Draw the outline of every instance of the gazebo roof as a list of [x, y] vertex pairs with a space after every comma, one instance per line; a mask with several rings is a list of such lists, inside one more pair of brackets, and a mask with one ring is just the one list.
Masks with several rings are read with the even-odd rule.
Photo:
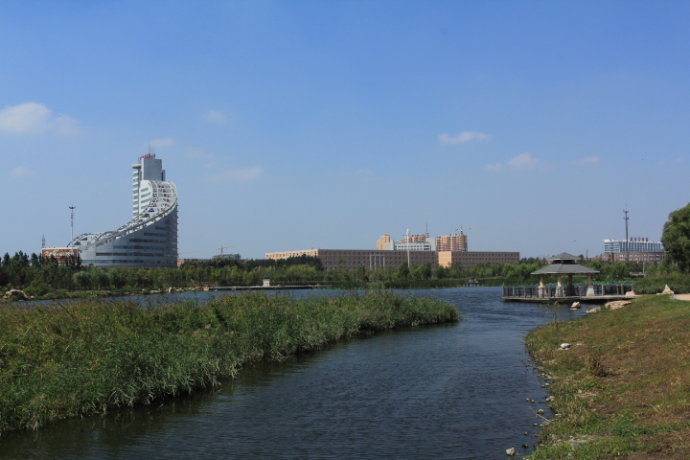
[[599, 273], [599, 271], [577, 264], [576, 263], [576, 257], [567, 253], [561, 253], [549, 259], [550, 264], [530, 274], [535, 275], [545, 275], [549, 274], [566, 275], [586, 275]]
[[549, 259], [548, 260], [550, 264], [563, 263], [569, 264], [568, 263], [574, 264], [577, 260], [577, 259], [574, 255], [564, 252], [557, 255], [553, 256]]

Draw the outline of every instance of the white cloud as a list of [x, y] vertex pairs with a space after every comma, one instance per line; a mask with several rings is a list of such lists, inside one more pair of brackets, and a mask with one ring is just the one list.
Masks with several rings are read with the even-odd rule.
[[45, 105], [33, 102], [28, 102], [19, 105], [7, 107], [0, 111], [0, 131], [19, 133], [37, 133], [50, 132], [62, 135], [73, 135], [79, 132], [79, 122], [73, 118], [66, 115], [56, 115], [48, 108]]
[[463, 131], [456, 135], [452, 135], [444, 133], [439, 135], [438, 138], [440, 143], [446, 145], [452, 145], [464, 143], [472, 141], [485, 141], [490, 139], [490, 136], [487, 134], [479, 132], [467, 131]]
[[161, 138], [150, 141], [149, 145], [153, 148], [163, 148], [171, 146], [175, 144], [176, 142], [174, 138], [168, 137], [166, 138]]
[[217, 110], [211, 109], [205, 115], [206, 121], [210, 123], [221, 124], [227, 123], [229, 121], [228, 117], [221, 112]]
[[31, 175], [33, 172], [30, 170], [22, 166], [17, 166], [19, 167], [16, 167], [10, 171], [10, 175], [14, 177], [22, 177]]
[[252, 167], [244, 168], [230, 170], [222, 172], [211, 177], [216, 180], [227, 181], [249, 181], [257, 179], [263, 172], [263, 169], [259, 166]]
[[495, 172], [500, 170], [505, 167], [509, 168], [513, 170], [525, 170], [532, 169], [538, 164], [538, 160], [529, 153], [526, 152], [517, 156], [510, 160], [505, 163], [498, 163], [487, 165], [486, 168], [488, 171]]
[[510, 167], [514, 169], [530, 169], [534, 167], [537, 163], [537, 159], [533, 157], [530, 153], [523, 153], [508, 161], [507, 164]]

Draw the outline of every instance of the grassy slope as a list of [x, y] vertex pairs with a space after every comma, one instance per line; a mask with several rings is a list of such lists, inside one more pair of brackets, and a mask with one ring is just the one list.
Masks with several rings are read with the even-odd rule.
[[233, 376], [243, 364], [262, 359], [279, 359], [285, 355], [316, 349], [330, 342], [380, 330], [458, 320], [458, 311], [453, 305], [428, 298], [411, 297], [406, 299], [390, 293], [377, 292], [360, 297], [352, 295], [336, 298], [316, 297], [307, 300], [252, 294], [219, 298], [203, 306], [187, 303], [147, 311], [131, 303], [84, 302], [62, 307], [0, 307], [0, 432], [18, 429], [35, 429], [51, 421], [68, 417], [100, 413], [118, 407], [149, 403], [156, 399], [170, 397], [217, 384], [219, 378]]
[[[555, 323], [531, 332], [527, 339], [528, 348], [542, 369], [550, 378], [550, 390], [555, 399], [551, 406], [558, 415], [543, 429], [541, 445], [530, 459], [580, 458], [584, 459], [631, 458], [690, 459], [690, 303], [673, 300], [667, 296], [650, 296], [639, 299], [621, 310], [603, 311], [574, 321]], [[565, 341], [574, 345], [570, 350], [559, 351], [559, 345]]]

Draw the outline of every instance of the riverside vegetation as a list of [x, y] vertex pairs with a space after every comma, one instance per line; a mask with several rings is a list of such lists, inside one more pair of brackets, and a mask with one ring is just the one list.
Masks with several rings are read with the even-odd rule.
[[[540, 444], [530, 459], [553, 459], [568, 458], [585, 459], [632, 458], [688, 459], [690, 450], [690, 330], [690, 303], [672, 299], [668, 296], [645, 296], [620, 310], [606, 310], [575, 320], [554, 323], [531, 332], [527, 339], [528, 349], [550, 381], [549, 390], [555, 398], [551, 404], [556, 416], [544, 425]], [[573, 344], [569, 350], [559, 349], [562, 342]]]
[[382, 330], [457, 321], [460, 313], [452, 304], [431, 298], [411, 296], [407, 297], [379, 290], [363, 295], [344, 295], [336, 298], [316, 297], [304, 299], [256, 294], [220, 297], [203, 305], [188, 302], [148, 309], [134, 303], [94, 301], [39, 307], [0, 306], [0, 433], [21, 429], [36, 429], [51, 421], [72, 417], [104, 413], [116, 408], [150, 403], [155, 400], [187, 394], [197, 389], [213, 387], [222, 379], [232, 377], [244, 366], [259, 360], [278, 360], [292, 354], [318, 349], [329, 343]]

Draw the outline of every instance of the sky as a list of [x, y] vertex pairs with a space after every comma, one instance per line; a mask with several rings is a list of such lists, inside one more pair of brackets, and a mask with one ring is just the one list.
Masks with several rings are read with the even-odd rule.
[[690, 2], [680, 1], [332, 1], [4, 1], [0, 18], [0, 195], [1, 199], [0, 252], [39, 252], [43, 235], [48, 246], [64, 246], [71, 238], [69, 206], [75, 206], [74, 234], [114, 230], [131, 218], [131, 165], [152, 148], [179, 193], [179, 257], [210, 257], [223, 251], [261, 259], [266, 252], [305, 249], [368, 249], [386, 232], [398, 241], [407, 232], [446, 236], [463, 227], [473, 251], [519, 251], [522, 257], [543, 257], [562, 252], [592, 256], [603, 253], [603, 238], [625, 238], [624, 208], [629, 210], [629, 235], [659, 240], [669, 213], [690, 202]]

